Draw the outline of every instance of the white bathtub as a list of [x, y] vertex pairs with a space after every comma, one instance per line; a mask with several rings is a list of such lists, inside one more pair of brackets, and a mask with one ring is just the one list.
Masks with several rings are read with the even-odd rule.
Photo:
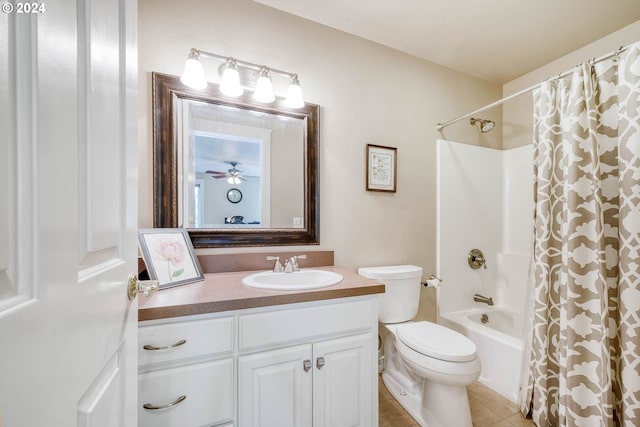
[[[464, 334], [475, 343], [482, 365], [482, 370], [479, 381], [490, 388], [512, 401], [517, 403], [523, 346], [522, 331], [522, 313], [499, 308], [488, 307], [486, 308], [440, 314], [438, 323]], [[488, 318], [488, 322], [483, 324], [480, 319], [484, 313]]]

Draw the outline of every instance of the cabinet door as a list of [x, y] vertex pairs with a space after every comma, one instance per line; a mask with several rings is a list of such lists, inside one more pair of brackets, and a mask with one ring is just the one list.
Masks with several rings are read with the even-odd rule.
[[370, 427], [375, 418], [373, 414], [377, 409], [377, 384], [374, 380], [376, 376], [373, 364], [372, 334], [362, 334], [318, 343], [313, 345], [314, 380], [313, 389], [314, 411], [314, 427]]
[[309, 365], [305, 371], [305, 360], [310, 366], [312, 356], [311, 345], [301, 345], [292, 347], [239, 357], [238, 363], [239, 375], [239, 397], [238, 426], [243, 427], [312, 427], [312, 374], [313, 370]]

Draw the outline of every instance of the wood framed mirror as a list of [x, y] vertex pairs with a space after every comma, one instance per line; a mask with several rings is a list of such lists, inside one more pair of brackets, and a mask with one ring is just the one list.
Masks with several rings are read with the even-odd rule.
[[[319, 244], [319, 105], [306, 103], [301, 109], [286, 108], [282, 97], [267, 105], [255, 102], [247, 91], [239, 98], [230, 98], [220, 94], [217, 84], [210, 83], [206, 89], [194, 90], [181, 83], [179, 77], [157, 73], [152, 73], [153, 137], [154, 228], [186, 227], [195, 248], [218, 247], [304, 245]], [[230, 202], [226, 196], [232, 188], [237, 188], [243, 196], [241, 200]]]

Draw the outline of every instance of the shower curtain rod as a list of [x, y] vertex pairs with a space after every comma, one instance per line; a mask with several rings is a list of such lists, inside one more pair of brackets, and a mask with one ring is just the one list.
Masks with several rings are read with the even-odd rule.
[[[462, 116], [456, 118], [444, 123], [438, 123], [436, 126], [436, 130], [440, 132], [446, 127], [459, 121], [472, 116], [476, 114], [500, 105], [505, 102], [534, 90], [540, 86], [545, 81], [550, 79], [549, 77], [541, 82], [503, 98], [493, 102], [487, 105]], [[612, 52], [593, 59], [589, 62], [596, 63], [620, 54], [628, 49], [631, 45], [631, 44], [623, 46]], [[562, 73], [552, 79], [561, 78], [571, 73], [575, 67]]]

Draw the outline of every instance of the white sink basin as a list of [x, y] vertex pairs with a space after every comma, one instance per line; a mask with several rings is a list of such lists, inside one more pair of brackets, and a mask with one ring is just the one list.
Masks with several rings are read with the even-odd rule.
[[250, 287], [273, 290], [302, 290], [322, 288], [331, 286], [343, 281], [343, 276], [334, 272], [323, 270], [303, 269], [299, 271], [290, 273], [266, 271], [257, 273], [247, 276], [243, 280], [244, 284]]

